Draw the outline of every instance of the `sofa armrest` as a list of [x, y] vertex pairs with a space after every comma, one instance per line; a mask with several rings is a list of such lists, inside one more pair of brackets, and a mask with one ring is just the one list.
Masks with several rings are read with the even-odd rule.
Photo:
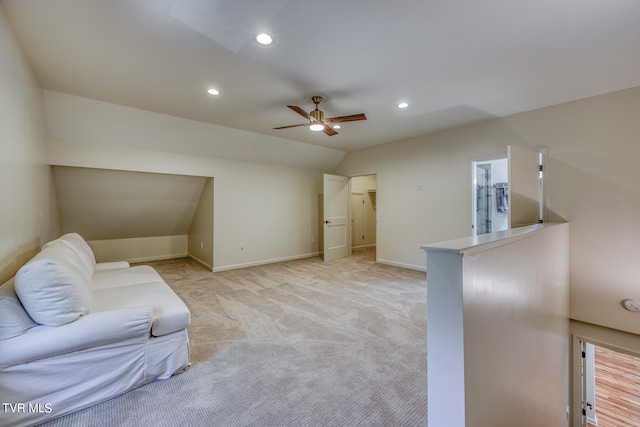
[[152, 309], [147, 306], [137, 306], [95, 313], [84, 316], [73, 322], [58, 327], [40, 326], [34, 327], [21, 335], [0, 342], [0, 368], [31, 362], [37, 360], [69, 353], [85, 349], [119, 342], [125, 340], [138, 337], [142, 339], [149, 337], [152, 321]]
[[97, 263], [95, 266], [95, 271], [109, 270], [116, 269], [130, 268], [130, 266], [129, 262], [125, 261], [119, 261], [117, 262], [111, 262]]

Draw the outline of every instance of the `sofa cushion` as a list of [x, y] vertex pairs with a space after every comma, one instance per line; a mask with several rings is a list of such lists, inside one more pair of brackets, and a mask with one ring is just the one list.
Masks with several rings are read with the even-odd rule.
[[95, 270], [96, 262], [93, 252], [84, 239], [78, 233], [67, 233], [60, 237], [47, 243], [43, 247], [43, 249], [49, 248], [54, 246], [69, 251], [70, 255], [78, 265], [82, 267], [89, 279], [93, 276]]
[[145, 265], [139, 265], [127, 268], [111, 269], [106, 270], [97, 269], [94, 274], [91, 281], [93, 291], [104, 289], [128, 286], [136, 284], [154, 282], [163, 280], [159, 274], [153, 267]]
[[152, 282], [133, 284], [126, 286], [102, 289], [93, 292], [94, 305], [93, 309], [94, 313], [122, 308], [138, 306], [149, 306], [152, 310], [152, 322], [151, 335], [156, 336], [162, 336], [182, 330], [188, 327], [190, 323], [190, 312], [184, 303], [165, 282], [160, 279]]
[[91, 310], [91, 300], [90, 283], [87, 279], [85, 269], [70, 258], [68, 252], [55, 245], [46, 247], [26, 264], [20, 268], [16, 274], [14, 281], [15, 290], [24, 308], [33, 320], [41, 324], [49, 326], [57, 326], [74, 321]]
[[24, 309], [15, 292], [14, 285], [14, 279], [12, 278], [0, 287], [0, 340], [8, 339], [22, 334], [31, 328], [37, 325]]

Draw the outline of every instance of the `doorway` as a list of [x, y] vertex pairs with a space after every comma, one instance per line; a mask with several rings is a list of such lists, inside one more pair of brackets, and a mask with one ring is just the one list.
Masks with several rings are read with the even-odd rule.
[[472, 230], [474, 235], [479, 235], [508, 229], [508, 163], [507, 158], [495, 158], [495, 159], [476, 161], [472, 162], [473, 198], [472, 202], [473, 206]]
[[545, 147], [541, 148], [537, 151], [521, 147], [508, 145], [507, 150], [507, 156], [479, 159], [472, 162], [472, 221], [471, 226], [473, 235], [496, 232], [543, 222], [545, 215], [543, 196], [544, 181], [543, 166]]
[[581, 376], [581, 400], [582, 416], [580, 422], [574, 422], [574, 426], [589, 427], [630, 427], [640, 425], [640, 406], [636, 403], [640, 401], [640, 357], [625, 351], [611, 347], [580, 340], [581, 352], [580, 372]]
[[376, 245], [376, 200], [377, 194], [376, 175], [366, 175], [364, 176], [356, 176], [351, 178], [351, 241], [353, 250], [364, 249], [374, 249]]
[[[324, 174], [323, 179], [322, 209], [323, 217], [322, 225], [323, 229], [323, 257], [325, 262], [353, 255], [354, 238], [359, 250], [369, 250], [368, 255], [377, 260], [375, 249], [376, 245], [377, 223], [376, 216], [377, 186], [375, 174], [363, 175], [352, 177]], [[354, 218], [352, 203], [357, 199], [357, 212]], [[354, 219], [358, 224], [353, 224]]]

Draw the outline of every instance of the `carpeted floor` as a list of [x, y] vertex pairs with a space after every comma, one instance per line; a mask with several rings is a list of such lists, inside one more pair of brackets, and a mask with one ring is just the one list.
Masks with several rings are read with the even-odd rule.
[[324, 264], [320, 257], [216, 273], [212, 273], [187, 258], [151, 263], [189, 306], [193, 318], [190, 333], [192, 368], [167, 380], [155, 381], [116, 398], [48, 423], [46, 427], [91, 426], [127, 427], [139, 426], [426, 426], [426, 282], [424, 273], [375, 263], [375, 252], [362, 249], [349, 258]]

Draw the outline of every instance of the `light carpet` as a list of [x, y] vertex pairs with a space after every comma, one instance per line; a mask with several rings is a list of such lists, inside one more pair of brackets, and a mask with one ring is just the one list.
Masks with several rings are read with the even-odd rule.
[[182, 259], [150, 263], [183, 299], [193, 314], [190, 330], [192, 368], [167, 380], [158, 380], [110, 400], [47, 423], [46, 427], [91, 426], [127, 427], [135, 426], [426, 426], [426, 281], [424, 273], [375, 263], [375, 251], [362, 249], [350, 257], [325, 264], [319, 257], [216, 273], [212, 273], [189, 259]]

